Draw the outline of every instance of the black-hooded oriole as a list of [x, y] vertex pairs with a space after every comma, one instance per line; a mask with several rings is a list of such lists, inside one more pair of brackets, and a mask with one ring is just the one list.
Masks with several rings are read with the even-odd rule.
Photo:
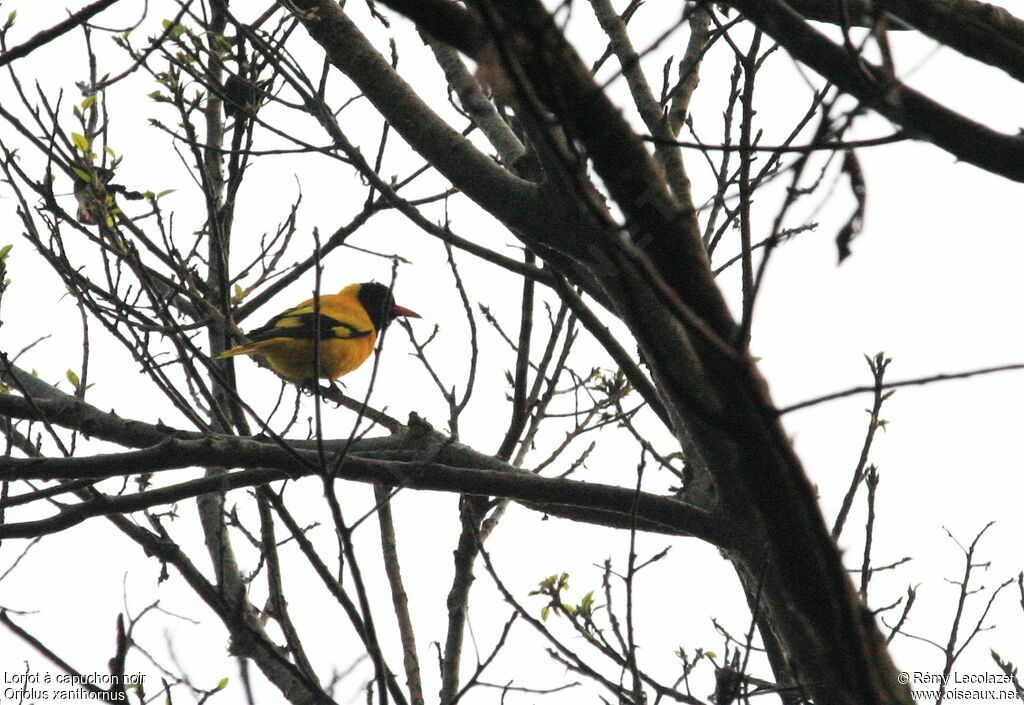
[[[391, 291], [387, 286], [374, 282], [347, 285], [337, 294], [320, 295], [318, 305], [315, 299], [309, 299], [274, 317], [264, 325], [247, 334], [251, 342], [219, 353], [218, 359], [241, 355], [261, 355], [278, 374], [294, 380], [308, 380], [317, 377], [335, 379], [358, 368], [372, 353], [379, 333], [396, 317], [420, 317], [417, 313], [395, 304]], [[319, 332], [319, 371], [313, 375], [314, 357], [313, 341]]]

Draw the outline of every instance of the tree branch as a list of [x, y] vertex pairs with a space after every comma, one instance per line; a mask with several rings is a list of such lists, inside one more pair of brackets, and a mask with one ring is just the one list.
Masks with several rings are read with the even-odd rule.
[[1003, 8], [973, 0], [881, 0], [878, 5], [924, 34], [968, 57], [998, 68], [1019, 81], [1024, 81], [1024, 22]]
[[617, 268], [615, 306], [639, 342], [671, 414], [683, 423], [677, 431], [688, 459], [713, 472], [719, 504], [747, 539], [732, 557], [739, 570], [758, 575], [769, 558], [763, 587], [769, 618], [781, 642], [808, 675], [807, 686], [815, 700], [832, 703], [910, 702], [910, 692], [896, 681], [896, 671], [873, 622], [858, 599], [825, 524], [812, 487], [775, 413], [767, 388], [753, 364], [732, 347], [736, 326], [711, 275], [691, 204], [675, 205], [650, 155], [616, 107], [600, 89], [541, 3], [524, 0], [481, 0], [485, 21], [492, 25], [511, 75], [521, 79], [523, 97], [539, 102], [583, 149], [626, 221], [629, 233], [608, 233], [603, 243]]
[[[352, 80], [401, 136], [460, 190], [505, 223], [517, 228], [531, 228], [549, 220], [539, 207], [537, 186], [516, 176], [504, 169], [436, 115], [378, 52], [336, 3], [329, 0], [295, 0], [293, 4], [300, 12], [298, 17], [314, 40], [324, 48], [332, 64]], [[449, 3], [430, 2], [424, 5], [436, 8]], [[466, 10], [456, 13], [465, 17]]]
[[[306, 463], [297, 463], [294, 455], [271, 443], [233, 438], [193, 440], [170, 439], [144, 450], [79, 458], [0, 458], [0, 480], [107, 478], [201, 465], [252, 468], [219, 476], [204, 477], [130, 495], [106, 497], [64, 508], [59, 514], [44, 520], [8, 524], [0, 528], [0, 537], [22, 538], [62, 530], [93, 516], [136, 511], [212, 492], [220, 492], [314, 474], [319, 466], [317, 450], [294, 450]], [[635, 491], [609, 485], [543, 477], [524, 471], [510, 472], [454, 467], [432, 462], [372, 460], [348, 455], [337, 469], [336, 478], [403, 488], [447, 491], [475, 495], [508, 497], [544, 512], [560, 516], [562, 506], [571, 518], [589, 517], [593, 523], [629, 528], [631, 522], [630, 509]], [[731, 533], [707, 512], [671, 498], [645, 493], [637, 499], [637, 529], [695, 536], [720, 546], [732, 544]]]
[[920, 138], [929, 141], [960, 159], [986, 170], [1016, 181], [1024, 181], [1024, 138], [1000, 133], [946, 108], [930, 98], [908, 87], [862, 57], [854, 56], [813, 28], [792, 8], [782, 0], [730, 0], [730, 4], [781, 45], [796, 59], [882, 115]]
[[[615, 10], [610, 0], [590, 0], [591, 5], [602, 28], [609, 38], [610, 45], [618, 60], [630, 91], [633, 102], [649, 131], [654, 137], [669, 140], [674, 136], [663, 114], [663, 109], [654, 95], [644, 73], [639, 56], [633, 46], [624, 22]], [[667, 142], [655, 142], [657, 157], [664, 171], [666, 179], [676, 197], [685, 203], [691, 201], [690, 184], [679, 149]]]
[[391, 509], [391, 489], [375, 484], [374, 489], [381, 539], [382, 556], [391, 592], [393, 605], [403, 651], [403, 662], [411, 705], [424, 705], [425, 701], [422, 684], [414, 631], [398, 555], [396, 534]]
[[84, 24], [95, 15], [116, 3], [119, 0], [97, 0], [91, 4], [72, 14], [65, 20], [45, 30], [39, 32], [27, 41], [9, 50], [0, 56], [0, 67], [4, 66], [31, 53], [68, 32]]
[[780, 416], [795, 411], [826, 402], [854, 395], [874, 392], [878, 389], [883, 390], [911, 386], [921, 386], [937, 382], [964, 379], [975, 376], [984, 375], [1006, 371], [1016, 371], [1024, 369], [1024, 363], [1015, 363], [966, 371], [958, 373], [943, 373], [883, 384], [879, 387], [873, 386], [860, 386], [820, 396], [782, 408], [777, 411]]

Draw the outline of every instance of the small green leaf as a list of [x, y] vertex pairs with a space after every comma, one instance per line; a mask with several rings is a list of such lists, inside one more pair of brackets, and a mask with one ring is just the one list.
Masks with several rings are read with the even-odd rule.
[[15, 20], [17, 16], [17, 11], [15, 10], [10, 12], [4, 25], [2, 30], [6, 30], [13, 26]]
[[169, 36], [175, 39], [179, 38], [186, 30], [186, 26], [179, 24], [174, 24], [169, 20], [164, 19], [162, 23], [163, 28], [168, 31]]
[[96, 94], [91, 94], [81, 101], [80, 107], [84, 109], [92, 107], [96, 102], [97, 98]]
[[9, 244], [0, 248], [0, 262], [5, 262], [9, 254], [13, 247], [13, 244]]
[[92, 184], [92, 175], [87, 171], [80, 168], [75, 167], [71, 167], [73, 172], [83, 181], [88, 184]]
[[244, 290], [237, 282], [234, 286], [234, 298], [236, 302], [240, 302], [244, 298], [245, 294]]
[[71, 133], [71, 139], [75, 146], [82, 152], [90, 152], [90, 141], [84, 136], [78, 133]]
[[73, 370], [69, 369], [66, 372], [66, 376], [68, 380], [76, 390], [80, 388], [81, 384], [80, 378], [78, 376]]
[[229, 681], [229, 677], [224, 677], [219, 680], [214, 692], [222, 690], [228, 685]]
[[166, 195], [167, 195], [176, 191], [176, 189], [165, 189], [158, 193], [156, 196], [157, 199], [161, 198]]
[[548, 618], [550, 611], [550, 606], [546, 606], [541, 609], [541, 615], [542, 621], [546, 621]]

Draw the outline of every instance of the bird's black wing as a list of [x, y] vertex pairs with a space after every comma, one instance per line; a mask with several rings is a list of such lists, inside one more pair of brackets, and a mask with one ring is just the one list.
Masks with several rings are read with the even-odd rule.
[[322, 313], [314, 314], [308, 306], [290, 310], [274, 318], [266, 324], [249, 332], [248, 337], [256, 342], [276, 338], [314, 339], [319, 331], [320, 340], [331, 339], [353, 339], [366, 337], [372, 334], [372, 330], [363, 330], [350, 323], [338, 320]]

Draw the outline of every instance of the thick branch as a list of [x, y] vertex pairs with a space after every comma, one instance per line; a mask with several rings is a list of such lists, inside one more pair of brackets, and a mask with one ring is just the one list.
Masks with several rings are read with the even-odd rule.
[[[287, 451], [271, 443], [238, 439], [169, 440], [141, 451], [76, 458], [26, 459], [0, 457], [0, 481], [24, 479], [98, 479], [202, 465], [253, 468], [248, 470], [192, 480], [164, 488], [74, 505], [48, 519], [0, 526], [0, 537], [22, 538], [62, 530], [92, 516], [136, 511], [212, 492], [219, 492], [312, 474], [320, 466], [317, 450]], [[637, 528], [665, 533], [692, 535], [722, 547], [732, 542], [725, 529], [708, 513], [671, 498], [645, 493], [638, 497], [633, 489], [537, 476], [527, 472], [499, 472], [416, 461], [405, 462], [364, 459], [348, 455], [338, 468], [337, 478], [404, 488], [447, 491], [465, 494], [506, 497], [536, 506], [538, 510], [557, 515], [560, 507], [566, 507], [571, 515], [588, 514], [593, 522], [628, 528], [631, 524], [631, 507], [637, 507]], [[305, 462], [297, 463], [295, 453]]]
[[[382, 0], [383, 4], [413, 20], [419, 28], [425, 30], [434, 37], [454, 47], [474, 59], [486, 43], [482, 24], [476, 13], [448, 0]], [[808, 19], [836, 24], [848, 21], [851, 25], [869, 27], [873, 25], [875, 18], [875, 3], [870, 0], [791, 0], [791, 6]], [[898, 23], [892, 29], [908, 29], [903, 23]]]
[[428, 43], [444, 73], [450, 87], [456, 93], [463, 108], [472, 118], [475, 124], [479, 127], [505, 164], [511, 166], [527, 153], [525, 147], [491, 101], [485, 95], [480, 85], [465, 66], [458, 52], [451, 46], [428, 35]]
[[849, 22], [851, 25], [869, 27], [873, 25], [876, 11], [875, 4], [872, 0], [791, 0], [790, 5], [806, 19], [839, 25]]
[[383, 3], [391, 7], [415, 22], [417, 26], [425, 30], [434, 38], [457, 49], [468, 56], [475, 57], [485, 45], [483, 29], [478, 15], [470, 9], [449, 0], [387, 0]]
[[1001, 69], [1019, 81], [1024, 81], [1024, 22], [1002, 8], [972, 0], [880, 0], [879, 6], [933, 39], [969, 57]]
[[931, 142], [962, 160], [1015, 181], [1024, 181], [1024, 138], [1003, 134], [950, 110], [928, 97], [908, 87], [861, 57], [854, 56], [813, 28], [794, 10], [782, 0], [730, 0], [730, 4], [741, 12], [788, 51], [792, 56], [887, 118], [920, 138]]
[[[735, 323], [716, 288], [702, 246], [691, 205], [675, 206], [652, 160], [633, 131], [598, 86], [540, 2], [493, 0], [480, 4], [494, 9], [483, 16], [492, 22], [511, 75], [522, 78], [524, 99], [536, 98], [584, 149], [628, 223], [632, 237], [611, 237], [603, 242], [619, 271], [616, 305], [640, 344], [671, 414], [678, 417], [694, 439], [693, 450], [684, 446], [690, 461], [694, 457], [712, 471], [721, 506], [747, 539], [734, 556], [741, 571], [766, 578], [763, 593], [776, 634], [802, 670], [813, 698], [823, 703], [910, 702], [909, 692], [895, 681], [896, 672], [875, 627], [858, 600], [817, 506], [814, 490], [778, 421], [765, 385], [751, 362], [732, 348]], [[695, 354], [697, 365], [692, 370], [682, 367]]]
[[[671, 140], [673, 136], [663, 115], [663, 109], [648, 83], [638, 54], [633, 46], [624, 21], [619, 17], [610, 0], [590, 0], [598, 21], [609, 38], [611, 47], [619, 61], [623, 75], [627, 81], [633, 101], [640, 115], [651, 134], [656, 138]], [[689, 183], [679, 149], [665, 142], [660, 141], [655, 143], [656, 154], [664, 171], [666, 180], [674, 193], [684, 204], [692, 201]]]
[[381, 55], [335, 2], [328, 0], [298, 0], [292, 4], [302, 11], [298, 16], [312, 38], [324, 48], [332, 64], [352, 80], [396, 131], [446, 178], [469, 197], [510, 227], [531, 229], [540, 226], [551, 230], [555, 224], [552, 214], [540, 208], [538, 186], [517, 177], [500, 166], [437, 116]]

